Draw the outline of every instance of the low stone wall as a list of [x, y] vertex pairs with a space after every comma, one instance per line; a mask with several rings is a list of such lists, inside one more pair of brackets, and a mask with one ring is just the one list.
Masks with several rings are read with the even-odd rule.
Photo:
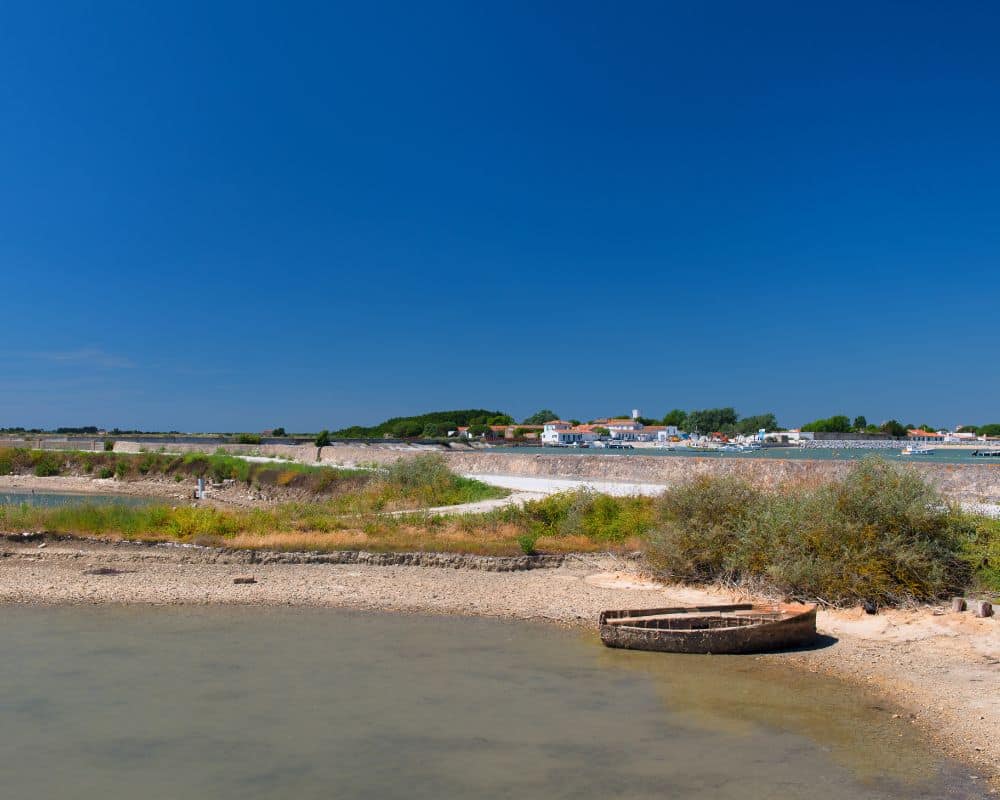
[[163, 445], [121, 440], [115, 442], [114, 451], [120, 453], [161, 452], [177, 454], [198, 453], [213, 453], [218, 450], [238, 455], [285, 458], [305, 464], [320, 463], [347, 466], [370, 463], [391, 463], [400, 458], [410, 457], [429, 452], [446, 452], [444, 448], [429, 446], [334, 444], [324, 447], [317, 460], [317, 448], [312, 445], [282, 445], [171, 443]]

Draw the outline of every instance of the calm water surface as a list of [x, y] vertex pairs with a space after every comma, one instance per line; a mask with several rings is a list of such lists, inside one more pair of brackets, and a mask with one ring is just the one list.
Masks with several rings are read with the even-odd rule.
[[5, 669], [0, 688], [0, 783], [4, 797], [88, 800], [206, 798], [406, 798], [410, 800], [457, 798], [810, 798], [967, 798], [981, 796], [965, 770], [937, 755], [871, 697], [827, 680], [771, 667], [755, 659], [633, 653], [604, 649], [594, 635], [488, 620], [370, 615], [320, 610], [101, 608], [4, 608], [0, 617]]
[[155, 498], [127, 495], [100, 495], [25, 491], [21, 490], [15, 491], [0, 491], [0, 505], [19, 505], [24, 504], [45, 507], [95, 505], [111, 505], [142, 506], [157, 502]]

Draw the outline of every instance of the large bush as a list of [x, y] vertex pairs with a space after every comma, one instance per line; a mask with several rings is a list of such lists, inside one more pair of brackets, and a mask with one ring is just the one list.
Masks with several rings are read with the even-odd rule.
[[961, 557], [964, 541], [960, 518], [918, 474], [877, 459], [866, 459], [851, 467], [845, 478], [815, 487], [788, 487], [762, 494], [738, 478], [701, 477], [665, 493], [660, 505], [661, 523], [652, 536], [648, 554], [651, 565], [661, 575], [675, 579], [732, 582], [798, 599], [816, 599], [836, 605], [868, 600], [883, 603], [940, 597], [962, 586], [968, 577], [968, 565]]

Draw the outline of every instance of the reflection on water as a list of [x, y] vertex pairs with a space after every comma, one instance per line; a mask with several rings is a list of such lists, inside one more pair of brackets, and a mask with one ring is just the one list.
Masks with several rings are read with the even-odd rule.
[[157, 502], [154, 498], [126, 495], [102, 495], [24, 491], [0, 491], [0, 505], [19, 505], [24, 504], [32, 506], [49, 507], [91, 505], [111, 505], [142, 506]]
[[750, 658], [687, 657], [605, 650], [594, 637], [547, 627], [484, 620], [368, 615], [325, 610], [5, 608], [0, 621], [7, 670], [0, 686], [0, 752], [5, 796], [113, 800], [117, 798], [500, 798], [929, 798], [977, 796], [963, 772], [926, 749], [907, 726], [890, 727], [864, 696], [817, 676], [795, 676]]

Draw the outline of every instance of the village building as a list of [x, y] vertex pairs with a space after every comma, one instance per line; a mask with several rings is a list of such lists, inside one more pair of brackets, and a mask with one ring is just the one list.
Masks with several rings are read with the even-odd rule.
[[575, 426], [571, 423], [563, 420], [552, 420], [544, 424], [541, 439], [542, 443], [548, 445], [561, 445], [582, 444], [595, 441], [599, 438], [594, 428], [598, 426], [592, 424]]
[[918, 429], [911, 429], [907, 431], [907, 440], [911, 442], [943, 442], [947, 438], [945, 434], [937, 432]]

